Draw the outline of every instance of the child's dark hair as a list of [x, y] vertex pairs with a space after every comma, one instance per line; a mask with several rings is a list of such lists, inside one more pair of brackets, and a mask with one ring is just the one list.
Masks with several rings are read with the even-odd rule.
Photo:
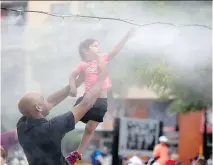
[[89, 38], [90, 39], [87, 39], [80, 43], [79, 48], [79, 53], [83, 61], [84, 59], [85, 61], [85, 51], [88, 50], [88, 49], [90, 46], [91, 45], [96, 41], [97, 41], [97, 40]]

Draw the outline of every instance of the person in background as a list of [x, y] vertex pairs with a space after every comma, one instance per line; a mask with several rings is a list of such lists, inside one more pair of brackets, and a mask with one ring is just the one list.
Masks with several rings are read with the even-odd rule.
[[28, 163], [27, 160], [26, 156], [23, 151], [19, 143], [10, 148], [10, 152], [9, 150], [10, 155], [8, 156], [8, 160], [10, 157], [11, 163], [8, 162], [9, 165], [11, 164], [26, 165]]
[[157, 144], [154, 148], [153, 154], [153, 158], [156, 160], [153, 165], [165, 165], [166, 161], [169, 160], [168, 147], [168, 138], [164, 136], [161, 136], [159, 139], [160, 144]]
[[207, 161], [207, 164], [210, 165], [212, 165], [212, 153]]
[[119, 164], [117, 165], [126, 165], [128, 160], [128, 157], [122, 156], [120, 154], [119, 159]]
[[1, 145], [1, 165], [8, 165], [6, 164], [7, 158], [7, 153]]
[[11, 131], [9, 131], [7, 132], [1, 133], [1, 145], [4, 149], [7, 154], [9, 147], [16, 144], [17, 142], [18, 144], [18, 140], [17, 131], [15, 130]]
[[181, 163], [177, 160], [179, 160], [179, 155], [177, 154], [172, 154], [170, 160], [167, 160], [165, 165], [178, 165]]
[[137, 156], [134, 156], [132, 157], [128, 160], [127, 165], [144, 165], [143, 161]]
[[148, 159], [145, 163], [147, 165], [153, 165], [153, 164], [156, 160], [152, 157]]
[[199, 157], [199, 153], [197, 153], [196, 156], [190, 159], [190, 165], [195, 165], [196, 161]]
[[107, 147], [103, 147], [102, 151], [98, 149], [95, 150], [91, 156], [91, 161], [92, 165], [105, 165], [104, 158], [108, 153], [108, 148]]
[[118, 165], [126, 165], [128, 160], [128, 157], [121, 155], [120, 154], [118, 160], [119, 158], [118, 163]]
[[103, 148], [102, 154], [103, 152], [104, 165], [111, 165], [112, 161], [112, 155], [111, 155], [109, 150], [106, 146], [104, 147]]
[[206, 160], [202, 158], [198, 158], [195, 163], [195, 165], [207, 165], [207, 164]]

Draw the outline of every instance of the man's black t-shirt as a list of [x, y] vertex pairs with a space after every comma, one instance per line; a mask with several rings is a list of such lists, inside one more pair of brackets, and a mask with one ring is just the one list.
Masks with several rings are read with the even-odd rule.
[[17, 130], [19, 142], [23, 149], [26, 155], [29, 165], [65, 165], [67, 164], [65, 159], [61, 151], [61, 141], [63, 137], [64, 137], [66, 133], [74, 129], [75, 125], [75, 121], [72, 112], [69, 112], [62, 115], [56, 117], [50, 120], [49, 121], [43, 118], [44, 119], [36, 119], [28, 118], [24, 116], [20, 118], [17, 124]]

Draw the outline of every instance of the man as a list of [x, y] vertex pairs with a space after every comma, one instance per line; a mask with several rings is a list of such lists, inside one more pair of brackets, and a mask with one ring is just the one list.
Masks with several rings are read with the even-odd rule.
[[107, 71], [104, 64], [100, 69], [99, 77], [97, 82], [84, 96], [83, 100], [70, 111], [64, 114], [58, 116], [48, 121], [45, 118], [49, 113], [51, 109], [65, 99], [69, 94], [70, 90], [69, 85], [62, 89], [52, 94], [45, 99], [38, 93], [32, 92], [28, 93], [23, 96], [19, 102], [18, 106], [19, 110], [23, 115], [19, 120], [17, 124], [17, 129], [19, 142], [23, 149], [26, 155], [29, 165], [62, 165], [69, 164], [69, 157], [67, 158], [68, 162], [63, 156], [61, 150], [61, 141], [65, 134], [75, 128], [75, 124], [84, 116], [93, 105], [98, 97], [101, 87], [103, 81], [106, 77]]
[[210, 165], [212, 165], [212, 153], [207, 161], [207, 164]]
[[168, 140], [168, 138], [164, 136], [161, 136], [159, 139], [160, 144], [157, 144], [154, 149], [153, 154], [153, 158], [156, 160], [154, 164], [152, 165], [165, 165], [166, 161], [169, 160], [168, 145], [167, 146]]
[[167, 160], [165, 165], [178, 165], [182, 163], [179, 161], [179, 155], [175, 153], [173, 153], [170, 158], [171, 159]]
[[107, 156], [108, 152], [108, 151], [107, 147], [103, 147], [103, 150], [101, 151], [98, 149], [95, 150], [92, 155], [91, 158], [92, 165], [105, 165], [104, 157]]
[[137, 156], [134, 156], [132, 157], [128, 160], [127, 165], [144, 165], [143, 161]]

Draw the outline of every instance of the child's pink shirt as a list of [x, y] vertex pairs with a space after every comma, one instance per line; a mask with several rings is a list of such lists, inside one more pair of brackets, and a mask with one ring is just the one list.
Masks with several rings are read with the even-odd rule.
[[[98, 69], [98, 60], [96, 60], [89, 62], [81, 61], [79, 65], [75, 68], [74, 72], [76, 72], [80, 74], [83, 71], [85, 75], [85, 92], [89, 90], [96, 82], [98, 79], [98, 74], [99, 76]], [[104, 80], [102, 85], [102, 89], [106, 89], [111, 87], [111, 81], [109, 76], [107, 76], [105, 80]], [[99, 60], [100, 64], [102, 62], [107, 62], [109, 61], [108, 54], [103, 54], [105, 55], [100, 55]]]

